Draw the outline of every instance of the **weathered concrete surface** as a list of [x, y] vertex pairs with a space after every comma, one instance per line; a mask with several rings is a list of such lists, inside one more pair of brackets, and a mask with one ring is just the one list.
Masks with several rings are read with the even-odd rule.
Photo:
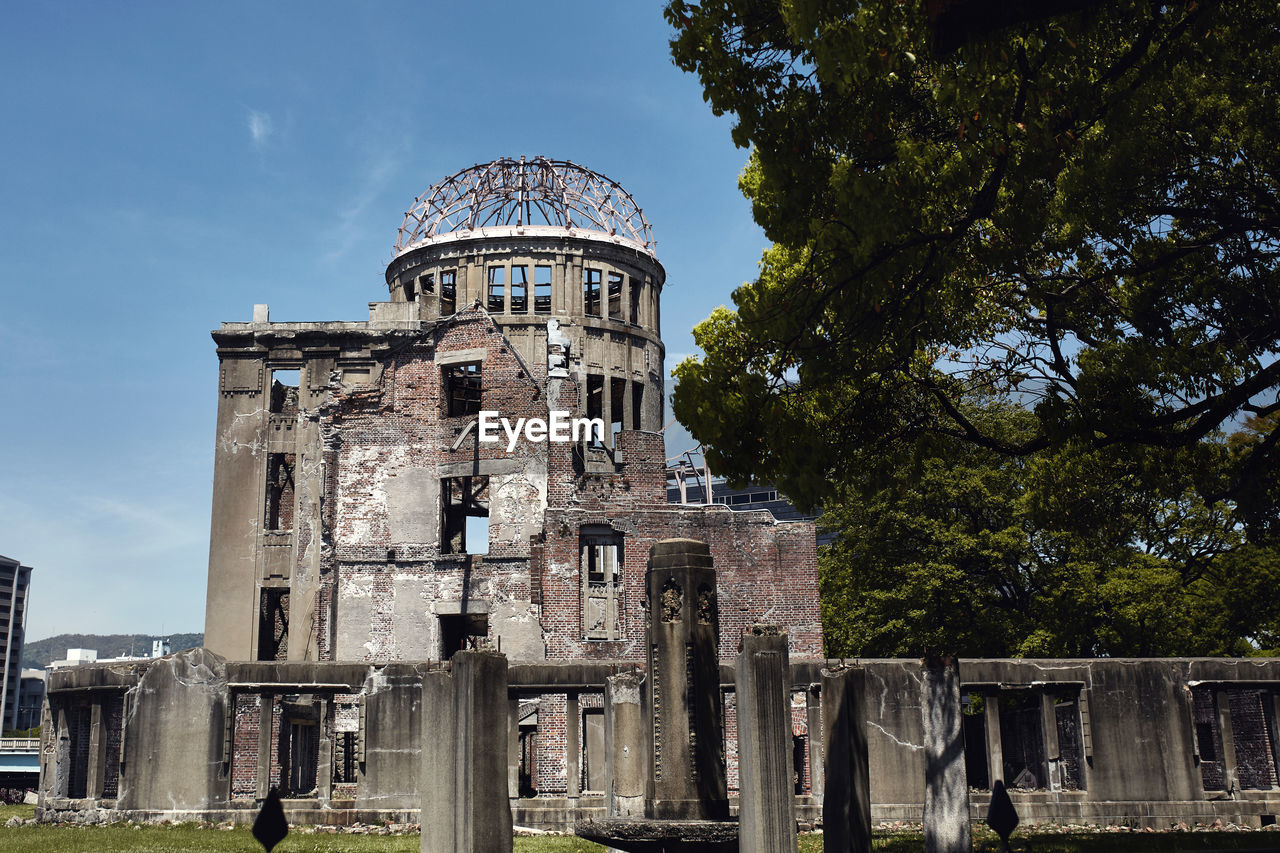
[[452, 657], [452, 672], [434, 671], [424, 674], [422, 684], [423, 718], [421, 761], [421, 853], [510, 853], [513, 847], [512, 820], [507, 787], [507, 661], [500, 653], [463, 651]]
[[420, 806], [418, 783], [420, 771], [423, 727], [422, 687], [426, 666], [419, 664], [391, 664], [372, 670], [364, 687], [365, 717], [365, 765], [357, 788], [356, 809], [410, 809]]
[[871, 810], [865, 698], [865, 670], [860, 667], [840, 668], [821, 671], [821, 692], [823, 759], [823, 842], [826, 853], [869, 853], [871, 849]]
[[604, 735], [606, 746], [606, 774], [605, 793], [607, 814], [612, 817], [632, 817], [644, 815], [645, 780], [648, 770], [644, 747], [644, 721], [641, 702], [641, 678], [633, 674], [625, 673], [608, 678], [605, 683], [604, 714]]
[[129, 691], [124, 729], [123, 762], [118, 803], [120, 809], [161, 810], [217, 809], [226, 807], [228, 786], [222, 744], [227, 708], [227, 686], [225, 660], [209, 650], [197, 648], [151, 662], [136, 688]]
[[649, 664], [644, 693], [649, 755], [652, 769], [646, 782], [646, 817], [671, 820], [717, 820], [729, 817], [723, 746], [723, 700], [719, 689], [718, 636], [718, 607], [716, 601], [716, 577], [708, 544], [694, 540], [678, 539], [659, 542], [651, 548], [647, 575]]
[[963, 732], [961, 719], [960, 673], [955, 658], [925, 659], [922, 666], [922, 724], [925, 762], [924, 823], [925, 853], [967, 853], [972, 850]]
[[787, 637], [778, 626], [756, 625], [742, 639], [743, 647], [738, 659], [736, 689], [739, 766], [739, 801], [740, 849], [745, 853], [794, 853], [797, 843], [792, 758], [792, 730]]

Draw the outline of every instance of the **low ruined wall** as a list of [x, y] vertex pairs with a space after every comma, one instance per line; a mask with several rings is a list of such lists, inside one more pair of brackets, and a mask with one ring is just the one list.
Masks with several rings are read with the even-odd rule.
[[[230, 663], [200, 649], [152, 662], [80, 667], [51, 675], [42, 748], [41, 815], [47, 819], [170, 818], [249, 819], [269, 786], [285, 786], [290, 819], [312, 823], [415, 819], [423, 733], [434, 730], [422, 707], [422, 677], [441, 663]], [[1280, 685], [1280, 659], [1163, 659], [1155, 660], [961, 660], [960, 671], [971, 814], [983, 818], [992, 782], [1004, 780], [1024, 822], [1142, 825], [1165, 829], [1178, 822], [1233, 822], [1256, 826], [1280, 811], [1280, 785], [1276, 779]], [[509, 731], [487, 734], [510, 739], [510, 785], [518, 785], [522, 749], [533, 756], [532, 781], [541, 796], [513, 801], [517, 822], [557, 828], [602, 805], [598, 792], [585, 787], [592, 771], [587, 716], [598, 712], [607, 677], [637, 669], [630, 660], [511, 665], [508, 671]], [[872, 820], [920, 821], [926, 785], [919, 660], [863, 660]], [[823, 789], [819, 688], [823, 662], [802, 661], [791, 664], [793, 734], [797, 736], [802, 820], [816, 819]], [[734, 716], [733, 665], [721, 664], [720, 678], [729, 717]], [[736, 786], [734, 719], [727, 719], [731, 797]], [[549, 735], [541, 753], [523, 738], [544, 731]], [[578, 734], [570, 738], [564, 729], [572, 717]]]

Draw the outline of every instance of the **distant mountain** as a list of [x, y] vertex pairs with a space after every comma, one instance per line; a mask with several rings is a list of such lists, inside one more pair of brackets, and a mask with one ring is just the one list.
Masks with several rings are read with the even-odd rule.
[[22, 661], [23, 668], [42, 668], [52, 661], [65, 660], [67, 650], [71, 648], [95, 649], [99, 658], [130, 656], [150, 656], [153, 639], [168, 639], [174, 652], [202, 645], [204, 633], [176, 633], [166, 635], [127, 635], [63, 634], [40, 640], [24, 642]]

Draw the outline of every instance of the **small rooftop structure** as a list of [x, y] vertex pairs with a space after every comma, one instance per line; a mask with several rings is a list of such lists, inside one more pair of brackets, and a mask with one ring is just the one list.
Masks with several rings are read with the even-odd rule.
[[394, 247], [394, 256], [423, 245], [450, 240], [551, 232], [591, 238], [598, 235], [613, 242], [629, 244], [656, 258], [656, 246], [650, 225], [631, 195], [609, 177], [568, 161], [552, 160], [539, 156], [528, 160], [522, 156], [519, 160], [505, 158], [467, 168], [438, 182], [417, 198], [406, 215]]

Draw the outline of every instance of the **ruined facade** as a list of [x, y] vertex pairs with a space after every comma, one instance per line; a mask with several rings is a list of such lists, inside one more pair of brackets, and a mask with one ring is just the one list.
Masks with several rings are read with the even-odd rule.
[[[606, 680], [646, 669], [645, 607], [694, 614], [717, 608], [727, 795], [738, 794], [734, 656], [749, 625], [768, 621], [785, 631], [789, 654], [791, 774], [802, 820], [820, 820], [825, 771], [822, 643], [812, 522], [778, 523], [769, 513], [667, 503], [659, 301], [665, 278], [649, 229], [630, 197], [607, 178], [564, 162], [498, 161], [449, 177], [414, 201], [386, 275], [388, 301], [371, 303], [368, 322], [277, 323], [258, 305], [252, 320], [217, 329], [219, 402], [205, 648], [140, 663], [77, 667], [52, 674], [43, 718], [41, 816], [250, 818], [271, 786], [282, 790], [291, 822], [417, 820], [424, 739], [443, 737], [424, 711], [424, 691], [456, 650], [485, 645], [507, 656], [505, 730], [484, 733], [506, 741], [509, 803], [518, 824], [560, 828], [604, 808]], [[1222, 819], [1262, 826], [1280, 812], [1277, 767], [1280, 661], [960, 661], [964, 748], [972, 814], [981, 819], [991, 782], [1004, 779], [1027, 822], [1123, 822], [1167, 828], [1172, 822]], [[929, 710], [918, 661], [862, 661], [872, 817], [918, 821], [926, 788], [922, 714]], [[651, 546], [674, 537], [707, 542], [715, 571], [715, 590], [644, 590]], [[479, 440], [482, 411], [508, 419], [598, 418], [604, 434], [567, 440]]]

